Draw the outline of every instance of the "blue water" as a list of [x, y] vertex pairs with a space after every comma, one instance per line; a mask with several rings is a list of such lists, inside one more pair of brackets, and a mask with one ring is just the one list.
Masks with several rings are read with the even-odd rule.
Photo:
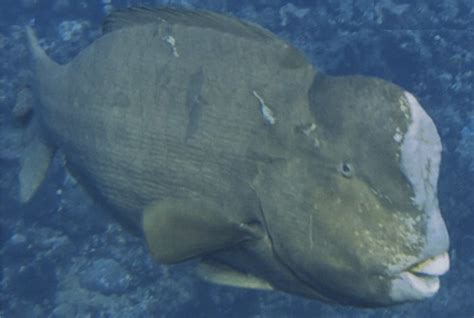
[[[470, 0], [432, 1], [425, 0], [293, 1], [291, 6], [288, 2], [273, 0], [224, 1], [212, 0], [167, 1], [45, 0], [3, 0], [0, 4], [0, 230], [1, 273], [0, 317], [353, 317], [474, 317], [474, 130], [474, 2]], [[436, 123], [444, 147], [439, 186], [440, 205], [451, 237], [451, 270], [442, 280], [441, 290], [436, 296], [423, 302], [382, 309], [358, 309], [326, 304], [280, 293], [270, 293], [229, 288], [205, 284], [192, 274], [192, 262], [170, 267], [157, 265], [150, 257], [142, 240], [131, 230], [123, 227], [93, 202], [65, 170], [63, 157], [56, 155], [44, 186], [30, 203], [22, 206], [17, 201], [19, 158], [22, 147], [21, 123], [14, 122], [11, 112], [20, 90], [31, 83], [29, 60], [22, 25], [32, 25], [49, 54], [58, 61], [66, 62], [100, 35], [100, 22], [110, 9], [142, 4], [155, 5], [173, 5], [227, 12], [262, 25], [284, 38], [304, 52], [319, 70], [332, 74], [362, 74], [380, 77], [393, 82], [414, 93]]]

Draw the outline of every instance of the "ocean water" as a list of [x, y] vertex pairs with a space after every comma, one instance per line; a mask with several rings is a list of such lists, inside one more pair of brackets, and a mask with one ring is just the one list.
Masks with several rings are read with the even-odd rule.
[[[470, 0], [410, 1], [406, 0], [312, 1], [245, 0], [239, 1], [199, 0], [161, 1], [87, 0], [1, 0], [0, 8], [0, 317], [431, 317], [474, 317], [474, 149], [474, 2]], [[15, 120], [12, 111], [15, 105], [28, 102], [30, 97], [25, 89], [31, 84], [32, 77], [23, 26], [30, 25], [36, 30], [42, 46], [56, 61], [65, 63], [101, 34], [101, 21], [112, 10], [132, 5], [168, 5], [189, 8], [202, 8], [228, 13], [264, 26], [303, 51], [319, 70], [333, 75], [356, 74], [375, 76], [391, 81], [414, 93], [436, 124], [443, 143], [442, 163], [438, 189], [441, 210], [450, 234], [451, 271], [441, 278], [441, 289], [435, 297], [421, 302], [380, 309], [359, 309], [324, 303], [286, 294], [232, 288], [207, 284], [193, 274], [193, 262], [170, 266], [158, 265], [152, 260], [142, 239], [129, 229], [124, 227], [93, 201], [64, 168], [64, 158], [59, 154], [54, 157], [45, 182], [31, 202], [22, 206], [18, 201], [18, 182], [19, 160], [25, 141], [22, 123]]]

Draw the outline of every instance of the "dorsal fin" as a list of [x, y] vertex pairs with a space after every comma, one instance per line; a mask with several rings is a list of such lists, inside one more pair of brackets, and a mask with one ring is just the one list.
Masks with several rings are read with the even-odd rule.
[[143, 24], [166, 22], [172, 25], [177, 24], [213, 29], [238, 36], [256, 39], [257, 40], [274, 40], [278, 38], [270, 32], [259, 26], [249, 22], [245, 22], [233, 17], [224, 14], [201, 10], [192, 10], [173, 8], [130, 7], [126, 9], [114, 11], [106, 18], [103, 24], [103, 34], [127, 27]]

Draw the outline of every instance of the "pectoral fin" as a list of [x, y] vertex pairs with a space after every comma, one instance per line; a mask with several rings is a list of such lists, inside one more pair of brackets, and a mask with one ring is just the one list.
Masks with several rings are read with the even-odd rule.
[[151, 253], [157, 261], [164, 263], [174, 263], [216, 251], [258, 237], [258, 230], [251, 225], [229, 217], [233, 211], [224, 211], [216, 204], [204, 201], [168, 198], [159, 201], [145, 209], [143, 215], [143, 228]]
[[238, 271], [228, 266], [218, 263], [210, 261], [202, 261], [197, 268], [197, 272], [200, 277], [209, 282], [216, 284], [242, 288], [252, 289], [269, 290], [273, 290], [273, 287], [266, 281], [260, 278], [247, 274]]
[[21, 158], [19, 178], [20, 188], [20, 201], [24, 203], [29, 201], [34, 195], [44, 179], [46, 175], [53, 153], [53, 149], [43, 142], [41, 138], [37, 137], [30, 142], [23, 151]]

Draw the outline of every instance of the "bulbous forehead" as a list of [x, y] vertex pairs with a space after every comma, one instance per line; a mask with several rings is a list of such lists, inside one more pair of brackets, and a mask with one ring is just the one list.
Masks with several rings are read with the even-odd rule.
[[310, 91], [311, 110], [314, 116], [322, 146], [320, 150], [337, 164], [343, 160], [352, 163], [357, 177], [362, 179], [379, 194], [389, 199], [398, 206], [390, 209], [407, 210], [411, 209], [409, 197], [413, 195], [410, 185], [400, 168], [401, 144], [411, 122], [411, 113], [402, 89], [395, 85], [379, 79], [360, 76], [344, 76], [338, 77], [325, 76], [315, 80]]
[[403, 112], [400, 106], [400, 99], [403, 95], [403, 89], [393, 84], [379, 79], [362, 76], [341, 76], [337, 77], [322, 75], [320, 77], [316, 77], [310, 91], [310, 97], [311, 109], [318, 124], [323, 126], [329, 138], [336, 138], [345, 135], [349, 131], [361, 136], [369, 134], [382, 139], [387, 143], [392, 137], [397, 127], [401, 132], [405, 132], [409, 123], [409, 113]]

